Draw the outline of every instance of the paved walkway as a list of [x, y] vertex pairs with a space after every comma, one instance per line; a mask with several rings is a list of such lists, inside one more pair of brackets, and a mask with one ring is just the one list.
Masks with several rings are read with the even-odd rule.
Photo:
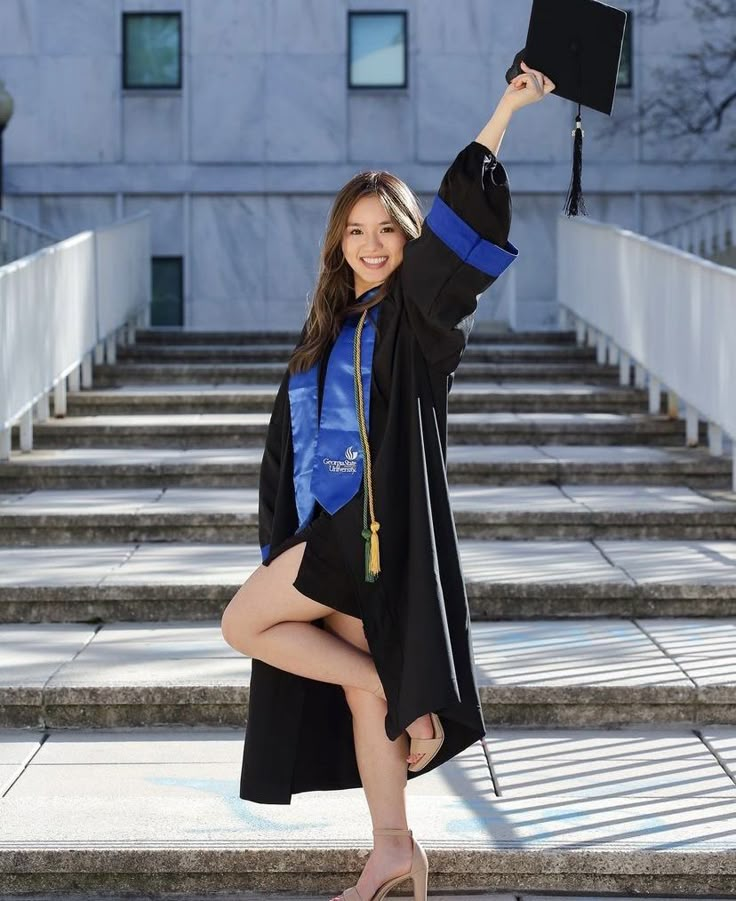
[[[736, 618], [705, 619], [677, 617], [627, 620], [613, 619], [539, 620], [471, 623], [471, 632], [479, 686], [674, 685], [689, 689], [722, 684], [726, 686], [736, 682]], [[110, 623], [99, 625], [79, 623], [4, 624], [0, 626], [0, 685], [45, 690], [66, 686], [149, 685], [217, 686], [245, 686], [251, 661], [234, 650], [222, 638], [219, 623], [179, 622], [175, 623]]]
[[[594, 348], [577, 347], [568, 332], [470, 346], [450, 393], [448, 476], [472, 620], [470, 625], [487, 739], [407, 786], [410, 821], [430, 854], [432, 896], [477, 890], [475, 898], [529, 901], [616, 892], [623, 896], [736, 897], [736, 493], [730, 490], [730, 442], [721, 458], [685, 445], [684, 422], [648, 415], [647, 391], [618, 384], [618, 367], [596, 365]], [[135, 899], [178, 891], [181, 900], [216, 891], [221, 901], [264, 898], [281, 889], [324, 901], [357, 879], [370, 845], [370, 821], [362, 790], [295, 795], [291, 805], [258, 805], [238, 798], [242, 744], [248, 716], [250, 660], [225, 644], [218, 623], [224, 605], [261, 560], [257, 540], [257, 481], [263, 435], [285, 360], [280, 349], [244, 336], [204, 336], [140, 333], [138, 346], [120, 350], [120, 364], [95, 366], [95, 390], [69, 393], [67, 417], [35, 424], [36, 449], [0, 465], [0, 894], [42, 898], [59, 891]]]
[[[600, 539], [589, 541], [541, 540], [532, 541], [460, 539], [459, 547], [465, 582], [472, 594], [482, 585], [577, 584], [602, 583], [623, 586], [666, 585], [671, 593], [679, 586], [718, 585], [736, 590], [736, 541], [661, 540], [655, 541]], [[72, 546], [0, 547], [0, 586], [39, 586], [141, 584], [167, 586], [188, 584], [240, 586], [262, 560], [257, 544], [194, 544], [170, 542], [165, 544], [149, 543], [120, 543]]]
[[[654, 849], [661, 868], [670, 872], [686, 866], [690, 876], [707, 866], [710, 852], [733, 850], [736, 831], [736, 727], [645, 728], [614, 730], [542, 730], [496, 729], [488, 732], [485, 751], [479, 742], [439, 769], [407, 783], [408, 812], [417, 836], [429, 851], [435, 887], [451, 886], [459, 879], [484, 888], [492, 881], [508, 887], [544, 877], [553, 889], [556, 875], [547, 873], [552, 863], [566, 871], [585, 859], [605, 885], [620, 885], [620, 867], [630, 872]], [[253, 868], [278, 849], [281, 868], [318, 866], [320, 852], [370, 848], [370, 820], [362, 789], [296, 794], [291, 805], [265, 806], [237, 799], [243, 729], [177, 729], [126, 730], [0, 732], [0, 867], [5, 852], [32, 849], [71, 856], [75, 848], [110, 855], [120, 848], [147, 868], [157, 861], [177, 859], [183, 851], [191, 866], [206, 859], [206, 868], [226, 865], [228, 851], [251, 849]], [[335, 856], [328, 873], [312, 874], [325, 891], [340, 891], [360, 869], [360, 855]]]
[[[665, 446], [629, 445], [550, 444], [527, 444], [478, 445], [474, 444], [448, 445], [448, 462], [469, 462], [484, 463], [525, 461], [542, 462], [609, 462], [621, 467], [628, 463], [655, 463], [668, 464], [688, 462], [692, 464], [723, 461], [709, 455], [707, 449], [699, 446], [694, 448]], [[66, 462], [93, 465], [123, 465], [138, 461], [155, 464], [165, 460], [176, 460], [185, 455], [186, 459], [203, 463], [213, 464], [224, 458], [246, 463], [253, 461], [259, 462], [264, 448], [246, 447], [220, 448], [183, 448], [179, 449], [148, 447], [121, 448], [117, 447], [69, 447], [65, 448], [37, 448], [29, 455], [14, 449], [5, 466], [62, 464]]]
[[[595, 485], [572, 483], [563, 485], [501, 486], [469, 485], [450, 486], [450, 498], [456, 518], [467, 512], [479, 511], [485, 513], [516, 511], [528, 514], [543, 514], [548, 512], [601, 513], [612, 511], [671, 513], [727, 512], [736, 529], [736, 499], [730, 491], [703, 489], [698, 491], [682, 486]], [[61, 512], [69, 516], [99, 513], [134, 514], [141, 516], [147, 513], [170, 512], [185, 515], [193, 511], [257, 516], [258, 491], [252, 488], [171, 488], [43, 489], [0, 494], [0, 517], [10, 518], [17, 514], [43, 514]]]
[[[480, 696], [488, 724], [603, 725], [668, 722], [732, 722], [736, 708], [736, 618], [679, 618], [626, 619], [593, 619], [472, 622], [471, 632]], [[250, 660], [224, 643], [218, 622], [84, 624], [80, 623], [7, 624], [0, 627], [0, 726], [143, 725], [147, 723], [205, 724], [246, 722]]]

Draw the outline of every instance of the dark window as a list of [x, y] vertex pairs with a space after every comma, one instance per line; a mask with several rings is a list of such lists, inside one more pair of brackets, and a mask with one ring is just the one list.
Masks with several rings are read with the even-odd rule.
[[406, 11], [394, 12], [359, 12], [349, 11], [348, 16], [348, 87], [353, 88], [407, 88], [407, 15]]
[[152, 260], [152, 291], [151, 326], [178, 326], [183, 325], [183, 258], [179, 256], [154, 256]]
[[627, 19], [625, 29], [620, 63], [617, 78], [617, 87], [622, 88], [632, 88], [632, 34], [633, 16], [632, 11], [627, 10]]
[[134, 88], [157, 89], [181, 89], [181, 14], [177, 12], [167, 13], [152, 13], [123, 13], [123, 87], [127, 89]]

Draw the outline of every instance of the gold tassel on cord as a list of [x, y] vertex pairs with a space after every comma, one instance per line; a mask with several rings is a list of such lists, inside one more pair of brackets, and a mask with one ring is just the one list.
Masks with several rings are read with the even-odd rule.
[[370, 526], [371, 530], [370, 549], [370, 573], [376, 573], [380, 572], [380, 565], [379, 542], [377, 533], [380, 526], [379, 522], [373, 521]]
[[[380, 569], [380, 558], [378, 532], [381, 524], [375, 520], [373, 497], [371, 456], [365, 420], [361, 366], [361, 336], [363, 327], [368, 310], [364, 310], [355, 332], [354, 347], [354, 378], [357, 414], [362, 447], [365, 461], [364, 474], [364, 503], [362, 536], [366, 539], [366, 581], [376, 581]], [[368, 528], [368, 506], [370, 510], [370, 532]]]

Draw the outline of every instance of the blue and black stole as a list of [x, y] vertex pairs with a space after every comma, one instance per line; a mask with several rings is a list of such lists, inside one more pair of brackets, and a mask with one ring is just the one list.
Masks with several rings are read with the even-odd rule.
[[[291, 374], [289, 381], [289, 395], [294, 461], [294, 488], [299, 523], [297, 531], [305, 527], [314, 516], [316, 500], [332, 515], [356, 495], [364, 477], [364, 455], [358, 404], [356, 400], [356, 350], [359, 354], [362, 391], [362, 407], [366, 432], [369, 424], [371, 375], [375, 337], [375, 318], [379, 307], [373, 307], [365, 316], [358, 347], [356, 338], [360, 310], [347, 317], [330, 352], [325, 378], [321, 412], [318, 423], [320, 361], [305, 372]], [[362, 294], [357, 302], [361, 305], [375, 296], [378, 286]]]

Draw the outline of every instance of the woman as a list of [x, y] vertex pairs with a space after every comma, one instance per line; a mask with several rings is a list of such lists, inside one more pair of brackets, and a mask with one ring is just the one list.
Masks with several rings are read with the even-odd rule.
[[544, 97], [555, 86], [545, 75], [522, 64], [524, 72], [510, 83], [485, 128], [453, 161], [424, 224], [417, 199], [402, 181], [386, 172], [359, 173], [338, 193], [331, 211], [312, 308], [275, 399], [261, 469], [259, 496], [259, 533], [263, 561], [230, 601], [222, 617], [222, 633], [229, 645], [253, 658], [240, 797], [261, 803], [290, 803], [292, 793], [364, 786], [374, 830], [374, 848], [356, 885], [342, 893], [346, 901], [375, 901], [405, 878], [413, 878], [416, 901], [426, 896], [427, 858], [407, 827], [404, 790], [408, 779], [434, 768], [484, 736], [485, 728], [473, 668], [468, 609], [446, 479], [447, 395], [471, 328], [478, 297], [517, 256], [508, 239], [512, 206], [505, 172], [496, 155], [513, 112]]

